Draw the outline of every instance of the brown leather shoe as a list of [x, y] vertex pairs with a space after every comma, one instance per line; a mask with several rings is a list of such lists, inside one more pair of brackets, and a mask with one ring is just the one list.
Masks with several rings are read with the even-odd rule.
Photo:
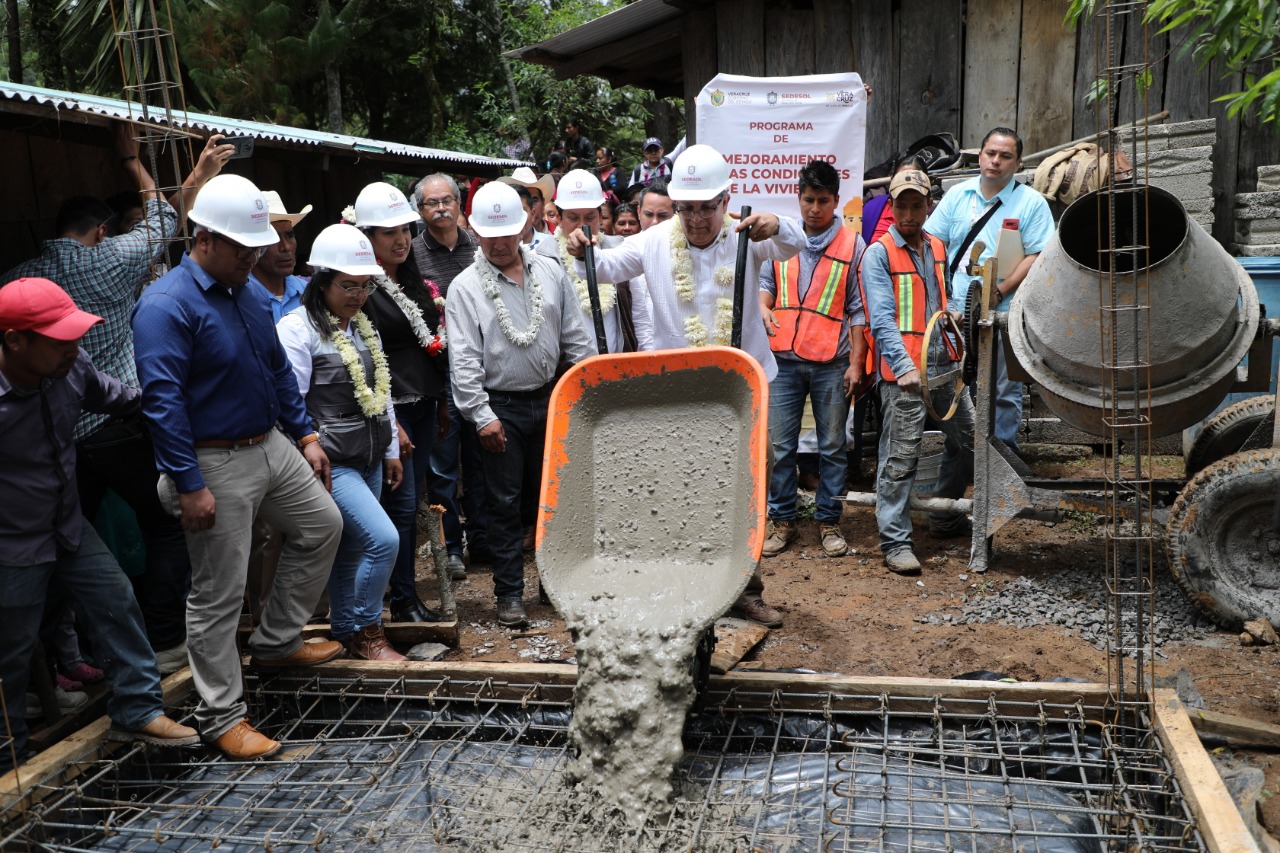
[[536, 546], [536, 526], [531, 525], [524, 528], [522, 544], [523, 551], [528, 552], [534, 551]]
[[324, 641], [315, 643], [305, 642], [294, 653], [282, 658], [268, 660], [252, 656], [250, 660], [251, 665], [257, 667], [274, 668], [310, 666], [326, 662], [339, 656], [343, 650], [343, 645], [336, 641]]
[[281, 744], [263, 735], [255, 729], [244, 718], [231, 729], [213, 741], [213, 745], [227, 757], [233, 760], [246, 761], [268, 758], [281, 750]]
[[796, 537], [798, 532], [795, 520], [776, 520], [770, 519], [767, 526], [767, 534], [762, 549], [762, 557], [772, 557], [784, 552]]
[[764, 602], [762, 598], [755, 598], [735, 605], [730, 611], [734, 614], [772, 628], [777, 628], [783, 626], [784, 618], [781, 612]]
[[141, 741], [159, 746], [172, 747], [194, 746], [201, 742], [198, 733], [195, 729], [178, 723], [166, 715], [162, 714], [140, 729], [131, 731], [112, 727], [108, 733], [108, 740], [123, 742]]
[[351, 637], [347, 639], [345, 644], [349, 655], [354, 658], [375, 661], [403, 661], [407, 658], [399, 653], [390, 645], [380, 624], [375, 623], [365, 627]]

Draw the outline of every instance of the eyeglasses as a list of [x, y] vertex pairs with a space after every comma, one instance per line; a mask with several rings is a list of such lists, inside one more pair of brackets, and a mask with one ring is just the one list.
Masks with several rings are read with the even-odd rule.
[[677, 203], [672, 206], [675, 212], [683, 216], [690, 216], [701, 219], [711, 219], [721, 208], [723, 197], [722, 193], [710, 202], [699, 205], [688, 203]]
[[376, 289], [376, 285], [372, 283], [368, 283], [364, 285], [350, 286], [339, 285], [335, 283], [335, 285], [347, 295], [354, 296], [366, 295]]
[[242, 261], [252, 259], [255, 264], [267, 251], [271, 247], [246, 247], [222, 235], [215, 232], [213, 236], [216, 240], [220, 240], [230, 246], [233, 250], [237, 259]]
[[430, 208], [448, 207], [456, 203], [457, 198], [453, 196], [439, 198], [424, 198], [419, 206]]

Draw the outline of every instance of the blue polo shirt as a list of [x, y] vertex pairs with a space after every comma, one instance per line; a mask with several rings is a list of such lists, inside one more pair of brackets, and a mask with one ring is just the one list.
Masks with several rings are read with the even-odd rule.
[[205, 487], [193, 443], [203, 440], [236, 440], [264, 434], [279, 421], [295, 440], [313, 432], [299, 389], [272, 321], [271, 298], [262, 288], [247, 286], [225, 287], [187, 255], [179, 265], [145, 290], [132, 314], [135, 353], [142, 392], [142, 410], [150, 422], [158, 469], [171, 474], [180, 493], [189, 493]]
[[[1035, 254], [1045, 250], [1056, 229], [1047, 202], [1038, 192], [1012, 179], [997, 195], [988, 200], [983, 197], [980, 188], [980, 177], [975, 177], [949, 189], [925, 223], [925, 230], [942, 240], [946, 244], [948, 255], [947, 264], [949, 268], [972, 226], [998, 198], [1002, 204], [973, 240], [985, 243], [985, 249], [979, 258], [979, 263], [985, 263], [995, 252], [998, 233], [1005, 219], [1018, 219], [1025, 254]], [[972, 243], [953, 278], [950, 298], [955, 306], [962, 309], [973, 277], [965, 272]], [[1009, 299], [1003, 299], [997, 310], [1008, 311]]]
[[282, 297], [277, 297], [251, 273], [249, 279], [249, 284], [259, 289], [267, 296], [271, 303], [271, 309], [274, 323], [278, 324], [281, 318], [300, 306], [302, 295], [308, 283], [307, 279], [294, 275], [285, 276], [285, 289]]

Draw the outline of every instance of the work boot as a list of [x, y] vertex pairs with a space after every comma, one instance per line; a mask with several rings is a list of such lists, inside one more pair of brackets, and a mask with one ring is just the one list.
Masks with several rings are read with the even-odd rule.
[[522, 547], [524, 552], [531, 552], [535, 550], [536, 544], [536, 526], [531, 525], [524, 528]]
[[274, 668], [299, 667], [312, 666], [329, 661], [339, 656], [343, 650], [343, 644], [331, 640], [314, 643], [304, 642], [295, 652], [282, 658], [272, 659], [263, 659], [256, 656], [251, 656], [250, 662], [253, 667]]
[[227, 757], [233, 760], [242, 761], [264, 759], [276, 754], [281, 748], [281, 744], [263, 735], [251, 726], [246, 719], [242, 719], [231, 729], [214, 740], [213, 745]]
[[155, 657], [158, 671], [162, 675], [169, 675], [189, 665], [189, 658], [186, 640], [172, 648], [156, 652]]
[[448, 566], [452, 580], [462, 580], [467, 577], [467, 573], [461, 553], [450, 553], [448, 556]]
[[848, 545], [842, 534], [838, 525], [834, 524], [824, 524], [820, 526], [821, 544], [825, 554], [832, 557], [845, 555], [848, 549]]
[[910, 547], [903, 547], [886, 554], [884, 559], [886, 567], [894, 573], [902, 575], [916, 575], [921, 573], [921, 565], [915, 556]]
[[[59, 711], [64, 714], [75, 712], [89, 704], [89, 698], [86, 693], [79, 691], [69, 691], [55, 686], [55, 694]], [[25, 718], [29, 720], [39, 719], [44, 715], [38, 693], [30, 690], [27, 694], [27, 703]]]
[[497, 621], [501, 626], [511, 628], [524, 628], [528, 622], [528, 617], [521, 601], [517, 600], [500, 600], [497, 605]]
[[346, 648], [349, 655], [354, 658], [373, 661], [403, 661], [408, 659], [396, 651], [390, 644], [381, 625], [374, 623], [363, 628], [345, 641]]
[[170, 747], [193, 746], [201, 742], [196, 729], [178, 723], [163, 713], [140, 729], [131, 731], [112, 726], [108, 733], [108, 740], [120, 742], [131, 742], [140, 741], [155, 745]]
[[392, 622], [419, 622], [419, 623], [444, 621], [441, 615], [432, 610], [416, 597], [405, 600], [392, 600], [389, 608]]
[[776, 556], [786, 550], [789, 545], [797, 536], [796, 520], [775, 520], [771, 519], [768, 524], [766, 537], [761, 554], [766, 557]]
[[762, 598], [757, 597], [737, 604], [730, 610], [734, 614], [766, 626], [770, 628], [777, 628], [783, 626], [784, 618], [781, 612], [764, 602]]

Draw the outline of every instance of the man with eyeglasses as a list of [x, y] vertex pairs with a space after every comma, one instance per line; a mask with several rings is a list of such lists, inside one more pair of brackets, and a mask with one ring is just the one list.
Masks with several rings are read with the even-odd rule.
[[[746, 297], [743, 310], [742, 349], [761, 363], [767, 380], [772, 381], [778, 370], [761, 319], [759, 270], [765, 261], [786, 261], [807, 245], [803, 229], [794, 219], [757, 211], [735, 226], [727, 217], [731, 173], [723, 155], [709, 145], [690, 146], [677, 158], [668, 190], [677, 216], [625, 239], [619, 246], [596, 251], [597, 277], [605, 281], [621, 281], [644, 274], [653, 305], [653, 334], [655, 349], [729, 344], [734, 272], [740, 231], [749, 227], [751, 241], [745, 273]], [[733, 611], [738, 614], [774, 628], [782, 624], [782, 614], [762, 599], [763, 584], [757, 571]], [[582, 259], [586, 240], [578, 230], [567, 238], [569, 253]]]
[[[490, 562], [484, 500], [485, 490], [479, 442], [473, 425], [461, 417], [454, 403], [451, 385], [446, 374], [445, 394], [450, 416], [450, 426], [446, 435], [432, 443], [431, 458], [430, 500], [446, 507], [443, 524], [451, 572], [457, 580], [465, 577], [463, 529], [459, 521], [461, 510], [465, 509], [467, 522], [465, 547], [473, 564]], [[413, 200], [425, 225], [425, 230], [413, 239], [412, 248], [419, 270], [425, 278], [435, 283], [445, 299], [455, 278], [474, 262], [478, 245], [474, 237], [459, 225], [460, 191], [453, 178], [442, 173], [434, 173], [423, 178], [414, 189]], [[465, 478], [465, 506], [460, 504], [457, 486], [460, 475]]]
[[342, 516], [329, 494], [329, 463], [303, 403], [295, 377], [274, 328], [268, 295], [246, 285], [251, 268], [280, 237], [270, 225], [267, 200], [252, 182], [236, 175], [222, 175], [207, 183], [188, 215], [195, 227], [192, 248], [176, 268], [145, 291], [132, 316], [144, 414], [153, 426], [161, 501], [181, 519], [193, 568], [187, 607], [188, 645], [195, 685], [201, 698], [194, 715], [203, 738], [235, 760], [263, 758], [280, 751], [280, 744], [255, 730], [247, 721], [236, 635], [256, 515], [286, 536], [274, 584], [248, 645], [254, 666], [266, 668], [313, 665], [336, 657], [343, 650], [339, 642], [303, 643], [301, 633], [327, 581], [342, 531]]

